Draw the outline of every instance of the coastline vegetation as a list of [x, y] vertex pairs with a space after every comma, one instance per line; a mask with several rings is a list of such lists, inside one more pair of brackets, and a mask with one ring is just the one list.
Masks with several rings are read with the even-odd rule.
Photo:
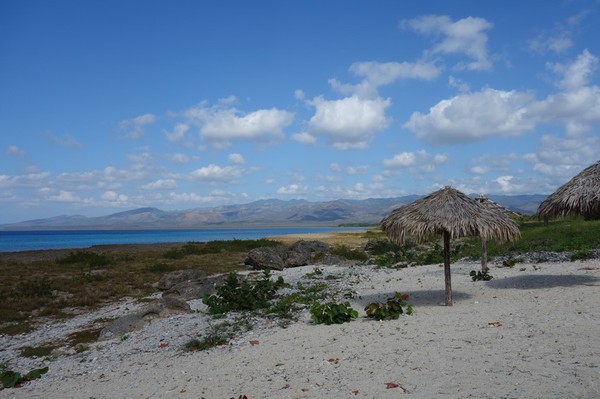
[[[156, 291], [151, 285], [157, 282], [162, 274], [174, 270], [201, 269], [211, 274], [245, 270], [243, 263], [249, 250], [263, 246], [283, 245], [285, 240], [260, 239], [162, 245], [133, 245], [101, 246], [79, 251], [42, 251], [47, 256], [40, 256], [39, 250], [32, 253], [0, 253], [0, 269], [3, 275], [0, 285], [0, 334], [19, 334], [33, 329], [37, 320], [64, 318], [128, 297], [142, 298]], [[572, 259], [584, 259], [600, 247], [600, 221], [573, 217], [551, 221], [547, 225], [532, 217], [522, 217], [519, 221], [522, 239], [510, 244], [487, 243], [488, 258], [503, 256], [515, 259], [528, 252], [572, 252]], [[435, 241], [422, 244], [410, 243], [401, 247], [389, 242], [381, 231], [374, 229], [359, 232], [335, 233], [322, 240], [333, 246], [333, 253], [360, 262], [370, 262], [379, 267], [402, 267], [443, 262], [440, 242]], [[453, 243], [452, 259], [479, 259], [481, 255], [481, 241], [477, 238], [463, 238]], [[368, 243], [369, 251], [363, 250]]]

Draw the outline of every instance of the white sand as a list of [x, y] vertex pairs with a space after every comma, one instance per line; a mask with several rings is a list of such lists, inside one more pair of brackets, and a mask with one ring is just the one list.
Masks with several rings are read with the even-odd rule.
[[[182, 352], [181, 345], [206, 327], [206, 317], [200, 314], [178, 315], [155, 321], [142, 330], [130, 334], [127, 339], [100, 344], [85, 352], [61, 357], [48, 363], [49, 374], [20, 388], [0, 390], [0, 398], [136, 398], [154, 398], [227, 399], [244, 394], [250, 399], [282, 398], [591, 398], [600, 398], [600, 260], [586, 262], [518, 264], [513, 269], [492, 267], [493, 281], [472, 283], [468, 272], [479, 267], [478, 263], [459, 263], [452, 266], [455, 305], [443, 307], [444, 270], [438, 266], [423, 266], [395, 271], [361, 267], [352, 268], [322, 267], [325, 273], [344, 274], [342, 284], [357, 293], [351, 302], [360, 313], [359, 318], [349, 323], [329, 326], [312, 324], [307, 313], [286, 329], [262, 324], [238, 338], [230, 345], [199, 352]], [[409, 293], [415, 314], [392, 321], [377, 322], [364, 317], [363, 307], [370, 302], [383, 301], [395, 292]], [[41, 338], [2, 337], [1, 363], [18, 347]], [[314, 269], [310, 266], [278, 272], [289, 282], [295, 281]]]

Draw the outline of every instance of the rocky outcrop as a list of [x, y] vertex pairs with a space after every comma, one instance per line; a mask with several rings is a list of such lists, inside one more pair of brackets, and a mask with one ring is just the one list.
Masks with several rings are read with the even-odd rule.
[[244, 264], [254, 269], [267, 269], [282, 270], [286, 268], [290, 268], [315, 264], [334, 264], [345, 263], [345, 259], [335, 255], [331, 254], [331, 248], [328, 244], [318, 241], [299, 241], [289, 246], [269, 247], [257, 248], [250, 251]]

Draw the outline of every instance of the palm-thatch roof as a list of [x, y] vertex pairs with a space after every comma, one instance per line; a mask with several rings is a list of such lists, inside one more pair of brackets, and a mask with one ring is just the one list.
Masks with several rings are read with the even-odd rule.
[[537, 212], [538, 216], [545, 219], [559, 217], [569, 214], [579, 214], [589, 218], [596, 218], [600, 217], [600, 161], [597, 162], [583, 170], [569, 181], [560, 187], [544, 201], [540, 205]]
[[506, 213], [486, 206], [455, 189], [446, 187], [420, 199], [395, 209], [386, 217], [380, 223], [382, 229], [392, 241], [403, 244], [408, 236], [415, 237], [419, 242], [441, 233], [444, 239], [444, 261], [446, 296], [445, 301], [447, 306], [452, 306], [452, 297], [450, 263], [450, 239], [465, 236], [479, 236], [483, 239], [495, 239], [499, 241], [514, 241], [520, 237], [519, 226]]
[[446, 187], [407, 205], [402, 206], [394, 210], [381, 221], [381, 228], [393, 241], [402, 244], [409, 235], [420, 241], [424, 241], [436, 235], [448, 232], [451, 238], [470, 236], [479, 236], [485, 239], [494, 239], [502, 242], [507, 241], [514, 241], [520, 237], [518, 225], [504, 212], [482, 204], [457, 190], [450, 187]]

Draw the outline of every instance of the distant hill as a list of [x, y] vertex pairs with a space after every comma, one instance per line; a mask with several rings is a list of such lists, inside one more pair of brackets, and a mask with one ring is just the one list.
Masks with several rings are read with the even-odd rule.
[[[286, 201], [274, 199], [256, 201], [247, 204], [229, 205], [206, 208], [197, 208], [179, 211], [165, 211], [150, 207], [140, 208], [98, 217], [89, 217], [78, 215], [67, 215], [0, 225], [1, 230], [54, 229], [157, 229], [176, 228], [261, 227], [288, 226], [334, 226], [349, 224], [375, 225], [395, 208], [420, 198], [420, 196], [413, 195], [395, 198], [373, 198], [361, 200], [338, 200], [322, 202], [311, 202], [303, 200], [292, 200]], [[490, 195], [490, 199], [516, 212], [523, 214], [534, 214], [539, 204], [548, 196], [542, 195], [520, 195], [516, 196]]]

